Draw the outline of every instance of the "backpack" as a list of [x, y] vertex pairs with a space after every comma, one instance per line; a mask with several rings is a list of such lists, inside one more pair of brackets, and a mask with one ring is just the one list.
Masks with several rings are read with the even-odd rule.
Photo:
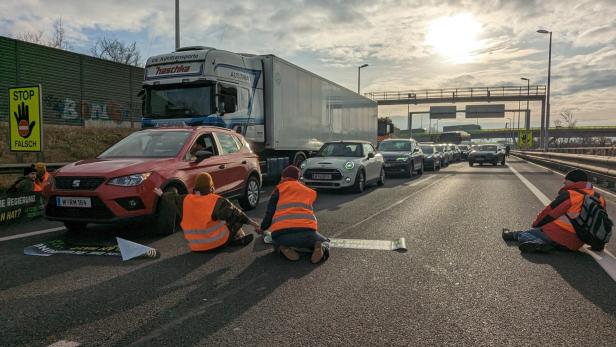
[[599, 199], [600, 195], [596, 193], [592, 195], [587, 194], [579, 190], [575, 190], [579, 193], [584, 194], [584, 200], [578, 217], [572, 220], [577, 236], [585, 243], [591, 246], [593, 250], [599, 251], [603, 250], [605, 244], [609, 242], [612, 232], [613, 223], [606, 211], [601, 204]]

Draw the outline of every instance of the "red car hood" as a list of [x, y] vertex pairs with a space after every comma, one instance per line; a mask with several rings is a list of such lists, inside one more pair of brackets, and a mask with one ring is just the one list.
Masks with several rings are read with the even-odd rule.
[[158, 159], [146, 158], [129, 158], [125, 159], [100, 159], [84, 160], [69, 164], [56, 171], [56, 175], [67, 176], [96, 176], [109, 178], [154, 171], [161, 169], [167, 165], [164, 164], [175, 160], [175, 158], [162, 158]]

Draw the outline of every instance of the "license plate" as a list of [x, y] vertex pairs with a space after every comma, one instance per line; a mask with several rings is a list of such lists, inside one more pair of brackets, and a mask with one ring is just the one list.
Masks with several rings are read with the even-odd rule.
[[330, 174], [314, 174], [312, 175], [313, 179], [330, 180], [332, 179], [332, 175]]
[[86, 208], [90, 208], [92, 207], [91, 202], [91, 198], [87, 197], [81, 198], [83, 197], [56, 197], [56, 205], [60, 207], [67, 207]]
[[393, 165], [389, 163], [385, 163], [384, 166], [385, 167], [392, 167]]

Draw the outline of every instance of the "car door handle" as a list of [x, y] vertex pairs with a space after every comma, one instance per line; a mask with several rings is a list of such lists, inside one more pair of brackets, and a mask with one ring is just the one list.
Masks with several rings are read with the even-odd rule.
[[223, 164], [219, 166], [219, 169], [225, 169], [226, 167], [227, 166]]

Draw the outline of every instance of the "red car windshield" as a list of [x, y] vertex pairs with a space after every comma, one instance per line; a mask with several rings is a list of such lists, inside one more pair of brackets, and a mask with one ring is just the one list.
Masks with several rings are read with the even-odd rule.
[[140, 131], [132, 134], [109, 148], [97, 157], [102, 159], [111, 158], [157, 158], [174, 157], [178, 155], [191, 133], [188, 131]]

